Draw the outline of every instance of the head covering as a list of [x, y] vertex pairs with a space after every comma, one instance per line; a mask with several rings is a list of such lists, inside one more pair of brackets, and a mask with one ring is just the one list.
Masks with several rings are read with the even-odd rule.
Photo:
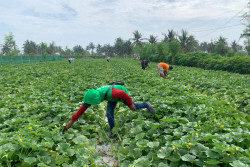
[[100, 95], [98, 91], [94, 89], [90, 89], [85, 93], [84, 98], [84, 103], [91, 104], [99, 104], [101, 103], [101, 99]]

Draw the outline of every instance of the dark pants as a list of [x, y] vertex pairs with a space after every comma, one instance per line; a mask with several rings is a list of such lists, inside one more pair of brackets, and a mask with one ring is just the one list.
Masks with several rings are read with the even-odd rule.
[[[107, 105], [107, 115], [108, 121], [110, 128], [111, 132], [112, 130], [113, 129], [115, 125], [114, 112], [117, 102], [111, 102], [109, 101]], [[136, 103], [138, 104], [132, 103], [135, 105], [136, 109], [137, 110], [143, 108], [147, 108], [147, 103]]]
[[143, 70], [145, 70], [145, 68], [149, 65], [143, 62], [141, 64]]

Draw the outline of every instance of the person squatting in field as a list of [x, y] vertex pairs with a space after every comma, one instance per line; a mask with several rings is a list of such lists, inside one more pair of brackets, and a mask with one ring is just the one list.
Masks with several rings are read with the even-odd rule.
[[145, 70], [145, 68], [149, 65], [147, 64], [151, 61], [147, 60], [142, 60], [141, 63], [142, 69]]
[[89, 107], [92, 105], [96, 105], [101, 103], [102, 101], [106, 100], [108, 101], [107, 106], [107, 114], [106, 114], [110, 128], [110, 133], [109, 137], [113, 139], [114, 135], [112, 132], [112, 130], [115, 126], [114, 112], [117, 102], [121, 101], [122, 102], [126, 105], [132, 110], [137, 110], [142, 108], [146, 108], [153, 114], [154, 114], [154, 110], [150, 103], [146, 102], [142, 103], [134, 103], [129, 95], [130, 95], [128, 91], [125, 87], [121, 85], [117, 85], [113, 84], [114, 85], [103, 86], [95, 90], [96, 89], [90, 89], [85, 93], [83, 101], [84, 102], [77, 112], [73, 115], [71, 119], [64, 128], [63, 132], [67, 131], [72, 125], [73, 123], [79, 119], [79, 118], [87, 109]]
[[107, 59], [107, 62], [110, 62], [111, 58], [109, 56]]
[[159, 72], [161, 77], [164, 78], [167, 76], [168, 76], [168, 72], [166, 71], [174, 69], [172, 68], [174, 67], [170, 66], [167, 64], [163, 62], [159, 62], [161, 63], [158, 63], [157, 68], [158, 68], [158, 72]]

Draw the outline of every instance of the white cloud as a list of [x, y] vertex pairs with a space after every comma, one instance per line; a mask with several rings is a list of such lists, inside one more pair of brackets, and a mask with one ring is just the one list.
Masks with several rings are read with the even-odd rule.
[[[246, 11], [248, 0], [135, 0], [77, 0], [45, 0], [41, 1], [37, 0], [11, 0], [7, 1], [0, 1], [0, 24], [3, 28], [0, 27], [0, 43], [3, 43], [4, 34], [12, 31], [20, 48], [25, 40], [33, 40], [37, 43], [44, 42], [48, 43], [54, 41], [59, 45], [72, 47], [79, 44], [85, 47], [90, 41], [96, 44], [114, 43], [115, 38], [120, 37], [124, 39], [128, 39], [132, 37], [132, 32], [137, 29], [146, 36], [153, 34], [160, 37], [162, 32], [167, 32], [168, 28], [178, 31], [183, 28], [197, 37], [200, 41], [209, 40], [217, 36], [222, 35], [231, 40], [238, 38], [244, 26], [234, 27], [218, 30], [214, 32], [208, 31], [201, 31], [220, 27], [241, 10], [245, 8], [240, 14]], [[240, 24], [240, 19], [237, 15], [227, 23], [224, 27]]]

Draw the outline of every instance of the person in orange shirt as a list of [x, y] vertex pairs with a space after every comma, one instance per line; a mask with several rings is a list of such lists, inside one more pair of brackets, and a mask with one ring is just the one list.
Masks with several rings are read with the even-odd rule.
[[158, 68], [158, 72], [159, 72], [161, 77], [164, 78], [167, 76], [168, 76], [168, 72], [166, 71], [174, 69], [172, 68], [174, 67], [170, 66], [167, 64], [163, 62], [159, 62], [161, 63], [158, 63], [157, 68]]

